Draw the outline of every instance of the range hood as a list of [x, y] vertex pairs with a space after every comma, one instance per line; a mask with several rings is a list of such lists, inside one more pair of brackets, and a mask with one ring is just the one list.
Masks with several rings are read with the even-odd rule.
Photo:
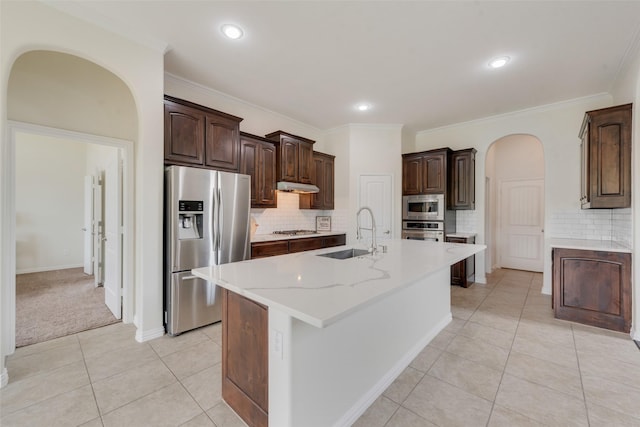
[[294, 182], [280, 181], [282, 182], [277, 182], [277, 190], [280, 191], [296, 193], [302, 194], [315, 193], [319, 193], [319, 189], [316, 185], [298, 183]]

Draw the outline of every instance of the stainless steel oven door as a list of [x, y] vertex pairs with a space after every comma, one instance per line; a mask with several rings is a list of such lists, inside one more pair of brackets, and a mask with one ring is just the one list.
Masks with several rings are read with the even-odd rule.
[[443, 221], [444, 219], [445, 203], [443, 194], [434, 194], [430, 195], [425, 195], [403, 196], [403, 220], [430, 220]]
[[402, 230], [402, 238], [410, 240], [418, 240], [440, 242], [444, 242], [444, 232], [440, 231], [422, 231], [406, 230]]

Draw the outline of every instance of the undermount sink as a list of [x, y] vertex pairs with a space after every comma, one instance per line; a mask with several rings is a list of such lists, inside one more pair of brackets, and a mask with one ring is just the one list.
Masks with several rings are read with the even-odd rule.
[[339, 259], [343, 260], [361, 256], [369, 254], [369, 251], [364, 249], [346, 249], [343, 250], [332, 252], [322, 254], [318, 254], [318, 256], [321, 256], [335, 259]]

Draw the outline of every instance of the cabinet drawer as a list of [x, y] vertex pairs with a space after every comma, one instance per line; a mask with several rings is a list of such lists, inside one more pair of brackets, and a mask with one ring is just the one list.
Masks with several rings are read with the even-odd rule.
[[324, 238], [324, 247], [328, 247], [341, 246], [346, 244], [346, 236], [347, 235], [344, 234], [340, 235], [328, 236]]
[[323, 238], [318, 237], [314, 237], [310, 238], [294, 239], [289, 241], [289, 252], [292, 253], [311, 250], [323, 248]]
[[252, 259], [286, 254], [289, 253], [289, 241], [285, 240], [286, 241], [262, 242], [252, 243], [251, 252], [251, 257]]

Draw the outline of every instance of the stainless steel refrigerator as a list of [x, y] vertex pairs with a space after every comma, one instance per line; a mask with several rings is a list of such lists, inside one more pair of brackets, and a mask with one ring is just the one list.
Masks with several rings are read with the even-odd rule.
[[250, 177], [246, 175], [179, 166], [168, 166], [165, 171], [164, 254], [164, 291], [165, 323], [167, 334], [174, 335], [221, 320], [221, 289], [215, 285], [191, 274], [191, 269], [250, 259]]

